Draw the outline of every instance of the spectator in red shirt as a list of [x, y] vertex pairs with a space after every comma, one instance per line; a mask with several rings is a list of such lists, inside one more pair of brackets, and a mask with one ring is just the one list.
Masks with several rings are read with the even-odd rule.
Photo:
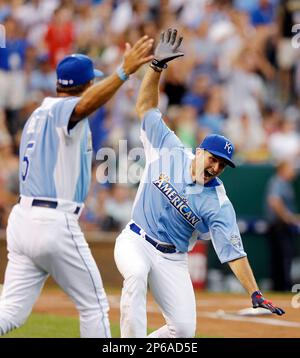
[[49, 52], [50, 62], [54, 69], [57, 64], [61, 59], [72, 51], [74, 36], [74, 30], [72, 20], [72, 11], [67, 7], [59, 7], [54, 13], [52, 20], [49, 24], [45, 36], [46, 46]]

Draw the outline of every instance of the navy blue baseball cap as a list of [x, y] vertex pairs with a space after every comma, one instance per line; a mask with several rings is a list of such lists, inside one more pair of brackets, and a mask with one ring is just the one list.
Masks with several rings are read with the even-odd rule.
[[58, 83], [63, 86], [70, 87], [80, 85], [88, 82], [96, 77], [104, 77], [104, 73], [96, 69], [95, 70], [92, 60], [88, 56], [81, 54], [73, 54], [66, 57], [60, 61], [56, 68], [57, 80]]
[[223, 136], [214, 134], [205, 137], [201, 144], [200, 143], [199, 148], [206, 150], [212, 154], [219, 157], [224, 158], [227, 163], [227, 164], [233, 168], [237, 167], [231, 159], [234, 153], [234, 146], [232, 142], [227, 138]]

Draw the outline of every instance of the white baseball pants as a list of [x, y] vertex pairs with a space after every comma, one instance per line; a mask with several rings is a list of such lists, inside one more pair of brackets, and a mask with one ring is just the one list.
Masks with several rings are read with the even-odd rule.
[[77, 307], [80, 317], [80, 337], [110, 337], [110, 330], [108, 316], [109, 309], [100, 274], [83, 234], [79, 226], [77, 215], [50, 208], [24, 206], [16, 204], [9, 217], [7, 230], [8, 262], [0, 304], [0, 336], [23, 324], [30, 314], [33, 306], [39, 295], [45, 281], [50, 274], [59, 285], [70, 297]]
[[120, 306], [121, 312], [121, 337], [137, 337], [139, 338], [147, 336], [147, 323], [146, 302], [147, 288], [148, 282], [151, 291], [162, 312], [167, 324], [148, 336], [155, 338], [185, 338], [194, 337], [196, 326], [196, 312], [195, 297], [188, 269], [187, 257], [187, 253], [176, 253], [168, 254], [160, 252], [152, 245], [139, 235], [131, 231], [127, 226], [119, 236], [116, 241], [114, 254], [117, 267], [124, 279]]

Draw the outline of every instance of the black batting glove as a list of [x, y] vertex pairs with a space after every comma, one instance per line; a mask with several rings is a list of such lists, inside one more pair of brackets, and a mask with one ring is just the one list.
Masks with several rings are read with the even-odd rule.
[[177, 38], [177, 30], [169, 28], [166, 32], [162, 32], [160, 36], [160, 40], [155, 50], [154, 54], [154, 58], [150, 66], [156, 71], [160, 72], [167, 67], [167, 62], [171, 61], [178, 57], [184, 56], [184, 52], [178, 52], [177, 50], [182, 43], [183, 37]]
[[264, 298], [261, 292], [262, 291], [255, 291], [251, 296], [252, 300], [253, 308], [256, 308], [261, 307], [267, 309], [273, 313], [281, 316], [281, 315], [285, 314], [285, 311], [282, 309], [278, 307], [274, 306], [272, 302]]

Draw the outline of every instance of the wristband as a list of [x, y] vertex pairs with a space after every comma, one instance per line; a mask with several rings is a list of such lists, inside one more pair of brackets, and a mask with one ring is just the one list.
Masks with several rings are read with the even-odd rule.
[[123, 67], [119, 67], [117, 71], [116, 72], [119, 78], [123, 81], [125, 81], [129, 79], [129, 76], [125, 71]]
[[162, 73], [161, 72], [164, 70], [162, 68], [155, 66], [152, 62], [149, 66], [156, 72]]
[[253, 292], [251, 296], [251, 298], [253, 298], [257, 296], [258, 295], [262, 297], [263, 297], [262, 292], [258, 290], [258, 291]]
[[152, 65], [156, 67], [158, 67], [162, 69], [166, 69], [168, 67], [167, 63], [162, 62], [156, 59], [153, 59], [152, 61]]

